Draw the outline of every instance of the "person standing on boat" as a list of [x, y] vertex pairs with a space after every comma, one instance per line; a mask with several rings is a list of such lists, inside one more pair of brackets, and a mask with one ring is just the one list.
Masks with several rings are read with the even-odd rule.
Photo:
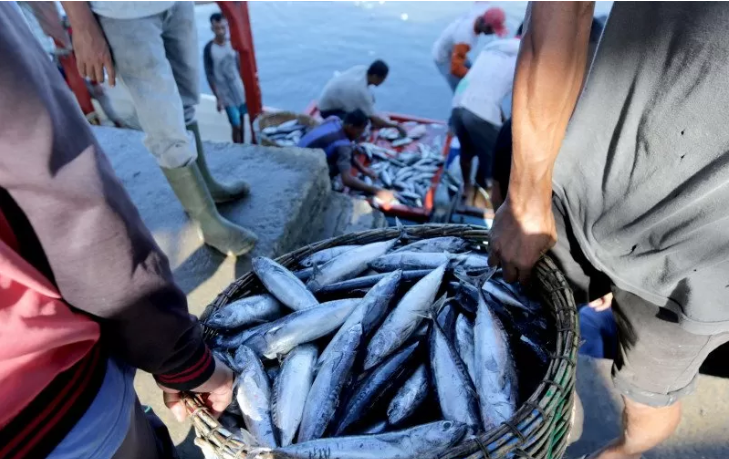
[[258, 239], [253, 233], [225, 219], [219, 214], [215, 204], [238, 199], [249, 194], [249, 185], [242, 181], [225, 185], [214, 179], [208, 168], [195, 116], [195, 106], [199, 101], [199, 60], [194, 2], [119, 2], [93, 1], [89, 2], [62, 2], [73, 29], [73, 46], [80, 74], [102, 83], [107, 73], [112, 87], [118, 74], [130, 91], [140, 124], [146, 135], [144, 142], [157, 161], [173, 190], [190, 217], [198, 224], [205, 243], [225, 254], [241, 255], [251, 251]]
[[489, 262], [502, 265], [506, 280], [526, 282], [538, 258], [549, 250], [562, 269], [579, 304], [612, 294], [612, 309], [617, 321], [619, 349], [612, 371], [613, 383], [624, 399], [622, 434], [588, 458], [592, 459], [636, 459], [673, 435], [681, 419], [681, 398], [694, 391], [700, 366], [710, 352], [729, 340], [729, 307], [726, 300], [729, 275], [729, 249], [726, 223], [729, 216], [729, 135], [727, 128], [729, 45], [726, 35], [729, 10], [727, 3], [615, 2], [583, 88], [594, 2], [532, 2], [529, 7], [515, 78], [513, 105], [513, 153], [507, 198], [495, 216], [491, 232]]
[[298, 146], [302, 148], [319, 149], [324, 151], [329, 169], [330, 179], [340, 178], [343, 185], [351, 189], [361, 191], [374, 196], [385, 202], [391, 202], [394, 198], [394, 194], [390, 191], [367, 184], [352, 174], [353, 167], [374, 180], [377, 176], [353, 157], [356, 146], [355, 142], [362, 136], [369, 122], [367, 115], [361, 110], [357, 109], [345, 115], [343, 120], [335, 116], [328, 117], [323, 123], [309, 131], [300, 141]]
[[247, 113], [247, 108], [243, 83], [240, 73], [240, 59], [238, 53], [233, 49], [227, 36], [228, 30], [227, 20], [219, 13], [215, 13], [210, 16], [211, 27], [215, 38], [206, 44], [203, 51], [203, 59], [205, 72], [208, 83], [216, 98], [218, 112], [225, 110], [232, 128], [232, 139], [234, 143], [243, 143], [244, 137], [244, 118]]
[[[464, 182], [464, 196], [468, 205], [473, 204], [484, 209], [485, 204], [477, 199], [477, 191], [480, 187], [490, 194], [492, 177], [493, 151], [504, 117], [502, 110], [502, 102], [512, 90], [514, 73], [520, 41], [518, 37], [494, 41], [488, 44], [480, 53], [473, 66], [457, 86], [453, 100], [453, 110], [451, 116], [451, 125], [461, 145], [460, 162]], [[478, 158], [478, 166], [474, 185], [471, 181], [473, 157]]]
[[168, 260], [144, 224], [55, 65], [46, 57], [10, 1], [0, 3], [0, 82], [0, 276], [0, 456], [4, 459], [150, 459], [175, 457], [175, 448], [164, 424], [140, 405], [134, 390], [134, 375], [137, 368], [150, 372], [164, 391], [163, 400], [179, 420], [187, 415], [178, 391], [200, 391], [210, 410], [220, 413], [232, 400], [233, 374], [223, 363], [217, 361], [203, 341], [202, 326], [189, 314], [185, 294], [175, 285]]
[[459, 82], [467, 74], [471, 64], [467, 56], [469, 51], [476, 47], [479, 35], [496, 35], [500, 37], [505, 37], [507, 33], [505, 22], [506, 17], [504, 12], [501, 8], [493, 7], [486, 9], [477, 3], [472, 9], [451, 23], [441, 34], [434, 44], [432, 50], [432, 54], [436, 66], [445, 79], [452, 91], [455, 91]]
[[389, 68], [383, 60], [377, 60], [368, 67], [360, 65], [352, 68], [334, 77], [326, 84], [318, 101], [318, 106], [322, 118], [333, 116], [343, 118], [346, 114], [358, 109], [365, 113], [369, 118], [374, 128], [383, 128], [387, 127], [396, 128], [404, 138], [407, 134], [405, 129], [397, 123], [387, 120], [377, 115], [374, 106], [375, 102], [374, 97], [370, 90], [370, 86], [379, 86], [384, 82], [389, 72]]

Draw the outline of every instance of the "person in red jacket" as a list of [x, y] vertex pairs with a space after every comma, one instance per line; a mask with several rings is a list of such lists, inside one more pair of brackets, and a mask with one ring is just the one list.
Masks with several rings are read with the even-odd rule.
[[13, 3], [0, 3], [0, 101], [0, 295], [0, 457], [7, 459], [34, 458], [164, 458], [176, 456], [167, 431], [156, 418], [147, 418], [134, 392], [133, 379], [137, 368], [151, 373], [164, 391], [165, 403], [180, 420], [186, 416], [178, 391], [200, 392], [213, 413], [219, 413], [232, 401], [232, 371], [214, 358], [204, 342], [200, 324], [188, 312], [185, 294], [173, 282], [168, 260], [156, 244], [111, 167], [65, 83], [22, 20]]
[[505, 24], [505, 13], [501, 8], [495, 7], [488, 8], [484, 12], [484, 7], [478, 2], [473, 8], [450, 24], [441, 34], [433, 46], [432, 53], [436, 66], [447, 81], [452, 91], [454, 91], [459, 82], [467, 73], [471, 65], [467, 57], [468, 52], [475, 47], [481, 34], [486, 35], [493, 34], [503, 38], [508, 33]]

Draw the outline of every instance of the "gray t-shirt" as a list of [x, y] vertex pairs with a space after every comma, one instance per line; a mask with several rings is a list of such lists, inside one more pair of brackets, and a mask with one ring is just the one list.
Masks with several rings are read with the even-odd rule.
[[318, 101], [318, 107], [321, 111], [342, 110], [346, 112], [350, 112], [356, 109], [360, 109], [368, 116], [372, 116], [375, 114], [374, 105], [374, 98], [368, 87], [367, 78], [367, 73], [368, 67], [364, 66], [356, 66], [336, 76], [327, 83]]
[[161, 13], [175, 5], [176, 1], [90, 1], [90, 6], [93, 12], [98, 15], [115, 19], [136, 19], [155, 15]]
[[682, 325], [690, 332], [708, 334], [729, 329], [729, 27], [729, 3], [664, 3], [616, 2], [556, 163], [553, 181], [556, 196], [565, 206], [578, 241], [589, 260], [619, 287], [678, 313]]
[[239, 71], [238, 56], [228, 40], [223, 46], [213, 42], [210, 48], [210, 53], [213, 66], [213, 77], [217, 96], [220, 101], [225, 107], [232, 106], [239, 107], [245, 103], [245, 95], [243, 83]]

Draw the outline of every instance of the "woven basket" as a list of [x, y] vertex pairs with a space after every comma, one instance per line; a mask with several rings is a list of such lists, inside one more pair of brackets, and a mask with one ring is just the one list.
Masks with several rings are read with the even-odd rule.
[[[555, 350], [542, 381], [511, 419], [497, 428], [471, 439], [466, 439], [438, 458], [445, 459], [467, 458], [472, 459], [494, 459], [507, 457], [541, 459], [558, 459], [562, 457], [567, 445], [567, 438], [571, 425], [571, 414], [574, 398], [576, 361], [579, 338], [576, 308], [572, 294], [563, 275], [549, 257], [543, 256], [533, 270], [534, 287], [542, 302], [551, 312], [555, 325]], [[226, 459], [244, 458], [247, 446], [231, 438], [231, 434], [208, 415], [197, 398], [188, 395], [186, 402], [197, 431], [197, 445], [216, 452], [219, 457]], [[399, 229], [391, 227], [350, 234], [312, 244], [277, 259], [283, 266], [294, 268], [300, 260], [320, 250], [340, 245], [365, 244], [394, 238], [399, 235]], [[482, 227], [466, 225], [431, 225], [407, 227], [408, 235], [420, 238], [456, 236], [475, 242], [488, 244], [488, 231]], [[262, 291], [262, 286], [254, 273], [248, 273], [235, 281], [208, 306], [200, 318], [203, 323], [216, 310], [235, 300]], [[206, 329], [206, 336], [212, 336], [214, 330]]]
[[259, 144], [265, 146], [281, 146], [272, 139], [262, 132], [266, 127], [277, 126], [285, 122], [296, 119], [298, 123], [310, 128], [320, 125], [317, 120], [307, 115], [286, 111], [265, 113], [257, 117], [253, 124], [253, 129]]

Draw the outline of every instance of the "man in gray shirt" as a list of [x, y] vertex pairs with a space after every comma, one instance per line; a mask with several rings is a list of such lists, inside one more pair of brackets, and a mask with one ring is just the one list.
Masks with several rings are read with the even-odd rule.
[[233, 143], [243, 143], [244, 136], [243, 125], [243, 119], [247, 111], [243, 82], [239, 73], [240, 65], [239, 55], [232, 47], [227, 37], [228, 26], [227, 21], [220, 13], [215, 13], [210, 16], [211, 28], [215, 36], [205, 47], [203, 51], [203, 60], [207, 81], [217, 100], [217, 108], [219, 112], [225, 110], [232, 128]]
[[591, 457], [599, 459], [635, 459], [673, 434], [680, 420], [680, 398], [693, 389], [700, 364], [712, 350], [729, 340], [729, 304], [726, 299], [729, 280], [729, 252], [726, 223], [729, 212], [729, 135], [727, 129], [729, 42], [726, 37], [729, 9], [727, 3], [615, 3], [581, 95], [594, 2], [565, 3], [531, 3], [516, 72], [513, 103], [514, 146], [507, 198], [495, 217], [491, 238], [492, 262], [503, 266], [507, 279], [526, 281], [536, 260], [551, 247], [579, 301], [598, 301], [611, 291], [619, 335], [619, 352], [613, 368], [613, 382], [625, 401], [623, 434]]
[[195, 107], [199, 101], [199, 59], [193, 2], [118, 2], [94, 1], [90, 2], [62, 2], [73, 29], [73, 45], [80, 74], [102, 83], [107, 72], [110, 85], [114, 86], [116, 75], [120, 75], [131, 95], [140, 124], [146, 135], [144, 142], [157, 161], [168, 182], [188, 214], [198, 225], [205, 243], [225, 254], [243, 255], [253, 249], [257, 239], [253, 233], [223, 218], [218, 212], [215, 204], [241, 198], [249, 193], [249, 186], [244, 182], [224, 184], [215, 180], [208, 169], [195, 116]]
[[378, 116], [374, 106], [374, 97], [370, 91], [370, 86], [380, 86], [385, 80], [389, 72], [389, 68], [383, 60], [376, 60], [368, 67], [362, 65], [353, 67], [332, 78], [325, 86], [317, 104], [323, 118], [325, 119], [331, 116], [337, 116], [343, 119], [346, 114], [358, 109], [365, 113], [369, 118], [374, 128], [392, 127], [397, 129], [403, 137], [407, 135], [405, 129], [398, 124]]

